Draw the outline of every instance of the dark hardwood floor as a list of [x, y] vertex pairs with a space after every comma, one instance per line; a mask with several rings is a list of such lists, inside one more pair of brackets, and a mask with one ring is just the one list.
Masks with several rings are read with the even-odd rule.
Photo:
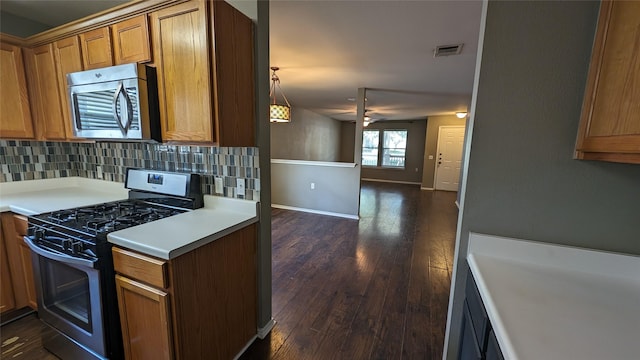
[[456, 194], [451, 192], [421, 191], [417, 186], [382, 183], [364, 182], [362, 187], [360, 221], [284, 210], [274, 209], [272, 221], [273, 263], [273, 315], [277, 323], [268, 337], [255, 342], [240, 359], [441, 359], [442, 353], [457, 220]]
[[1, 348], [0, 359], [35, 360], [58, 360], [58, 358], [43, 348], [41, 341], [41, 333], [48, 330], [37, 317], [35, 313], [26, 316], [2, 326], [0, 329], [0, 335], [2, 343]]
[[[457, 212], [454, 192], [422, 191], [414, 185], [363, 182], [361, 194], [361, 217], [359, 221], [306, 213], [274, 209], [272, 222], [273, 262], [273, 315], [278, 323], [266, 339], [255, 341], [240, 359], [279, 359], [283, 360], [318, 359], [441, 359], [453, 257]], [[2, 343], [1, 359], [57, 359], [41, 347], [39, 334], [43, 327], [34, 314], [0, 328]]]

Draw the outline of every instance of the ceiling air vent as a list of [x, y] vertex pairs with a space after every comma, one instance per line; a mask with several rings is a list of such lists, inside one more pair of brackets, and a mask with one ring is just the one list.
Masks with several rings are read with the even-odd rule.
[[460, 54], [463, 46], [463, 44], [457, 44], [453, 45], [445, 45], [437, 46], [435, 50], [434, 51], [434, 57], [456, 55]]

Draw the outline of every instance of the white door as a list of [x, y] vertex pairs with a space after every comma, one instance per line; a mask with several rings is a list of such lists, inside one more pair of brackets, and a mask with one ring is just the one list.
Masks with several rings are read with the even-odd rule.
[[464, 126], [440, 126], [439, 129], [436, 161], [435, 178], [435, 190], [458, 191], [463, 147], [465, 128]]

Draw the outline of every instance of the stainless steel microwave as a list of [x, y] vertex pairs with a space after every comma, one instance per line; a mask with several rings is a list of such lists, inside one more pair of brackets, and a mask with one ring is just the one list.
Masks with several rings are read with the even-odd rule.
[[161, 141], [156, 73], [154, 68], [140, 64], [133, 63], [72, 73], [67, 75], [68, 85], [68, 91], [70, 99], [74, 136], [81, 138], [112, 140], [150, 140]]

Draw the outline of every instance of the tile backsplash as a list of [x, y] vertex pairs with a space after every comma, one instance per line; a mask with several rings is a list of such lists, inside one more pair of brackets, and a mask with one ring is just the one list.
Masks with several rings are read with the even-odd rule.
[[[1, 171], [0, 182], [5, 182], [75, 176], [90, 178], [99, 178], [100, 172], [103, 179], [118, 182], [124, 182], [126, 168], [131, 167], [170, 171], [199, 173], [203, 176], [203, 193], [213, 195], [254, 200], [259, 200], [260, 192], [260, 176], [258, 147], [221, 147], [168, 145], [164, 144], [108, 142], [88, 143], [49, 142], [0, 140], [0, 163]], [[245, 196], [236, 193], [236, 181], [239, 177], [245, 179]], [[223, 178], [223, 194], [215, 194], [214, 178]]]

